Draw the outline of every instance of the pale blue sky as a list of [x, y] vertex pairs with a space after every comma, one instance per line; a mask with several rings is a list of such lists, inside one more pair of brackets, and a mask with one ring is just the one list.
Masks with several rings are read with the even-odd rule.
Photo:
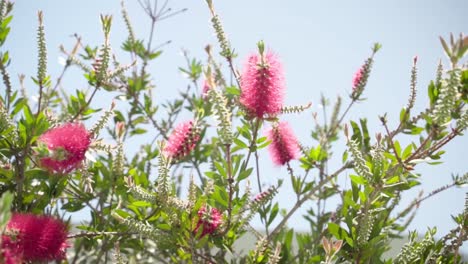
[[[429, 80], [433, 79], [437, 63], [440, 58], [447, 63], [438, 40], [439, 35], [447, 37], [450, 32], [459, 33], [467, 30], [468, 20], [468, 2], [464, 0], [442, 1], [430, 0], [366, 1], [296, 1], [258, 0], [218, 1], [214, 0], [215, 7], [220, 15], [228, 36], [239, 57], [234, 63], [240, 68], [247, 54], [255, 50], [257, 41], [263, 39], [270, 48], [278, 53], [284, 64], [288, 86], [286, 103], [290, 105], [312, 102], [314, 111], [320, 111], [319, 102], [321, 92], [333, 100], [338, 94], [344, 96], [344, 105], [348, 102], [346, 96], [350, 91], [353, 74], [370, 53], [373, 42], [381, 42], [383, 49], [377, 54], [373, 72], [364, 95], [368, 100], [355, 106], [348, 117], [355, 119], [363, 116], [368, 117], [371, 135], [383, 131], [377, 116], [388, 112], [390, 124], [395, 125], [400, 110], [407, 102], [412, 59], [416, 54], [419, 58], [418, 88], [420, 93], [415, 110], [423, 110], [426, 104], [426, 88]], [[99, 13], [115, 15], [114, 24], [111, 34], [111, 43], [122, 62], [130, 62], [130, 58], [119, 51], [120, 45], [127, 35], [120, 13], [120, 1], [82, 1], [45, 0], [41, 1], [16, 1], [11, 33], [6, 45], [13, 59], [9, 70], [14, 79], [21, 72], [28, 76], [35, 75], [36, 59], [36, 10], [43, 10], [48, 48], [49, 69], [54, 81], [62, 69], [58, 62], [58, 45], [63, 44], [69, 49], [73, 43], [72, 33], [81, 35], [85, 43], [97, 45], [103, 41], [99, 21]], [[209, 12], [203, 0], [189, 1], [171, 0], [170, 5], [175, 10], [188, 7], [188, 12], [158, 23], [156, 33], [156, 45], [172, 39], [172, 44], [165, 47], [163, 55], [150, 67], [156, 86], [155, 101], [161, 102], [173, 97], [188, 84], [180, 74], [177, 68], [186, 64], [180, 53], [181, 48], [189, 50], [191, 55], [204, 60], [204, 45], [211, 44], [218, 48], [209, 20]], [[450, 214], [456, 214], [462, 211], [466, 189], [459, 188], [448, 191], [424, 202], [410, 228], [424, 232], [427, 226], [437, 226], [441, 235], [454, 227]], [[468, 140], [466, 136], [450, 143], [446, 148], [448, 152], [443, 158], [444, 164], [434, 167], [422, 166], [416, 171], [422, 173], [423, 185], [406, 194], [404, 201], [411, 201], [420, 189], [424, 189], [426, 193], [450, 182], [451, 172], [462, 174], [467, 171], [466, 161]], [[309, 136], [313, 122], [310, 113], [284, 116], [293, 126], [299, 139], [305, 144], [314, 144]], [[126, 1], [138, 38], [146, 38], [149, 30], [149, 21], [143, 14], [136, 1]], [[274, 183], [278, 177], [288, 179], [286, 169], [273, 167], [267, 153], [263, 153], [261, 164], [265, 184]], [[67, 72], [64, 84], [70, 90], [87, 88], [79, 70], [75, 69]], [[291, 190], [285, 189], [279, 197], [282, 207], [289, 207], [288, 197], [294, 197]], [[299, 214], [290, 222], [291, 227], [306, 228], [306, 223]], [[331, 170], [337, 167], [344, 147], [337, 148], [335, 162], [331, 162]], [[34, 87], [27, 77], [29, 88]]]

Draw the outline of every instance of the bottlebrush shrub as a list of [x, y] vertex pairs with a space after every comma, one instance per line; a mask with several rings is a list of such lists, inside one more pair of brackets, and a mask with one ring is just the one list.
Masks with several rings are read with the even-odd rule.
[[[243, 58], [237, 58], [211, 0], [207, 2], [219, 47], [206, 46], [203, 61], [184, 53], [188, 64], [179, 68], [189, 80], [187, 87], [179, 96], [160, 105], [154, 96], [154, 77], [147, 66], [157, 61], [162, 50], [153, 48], [152, 38], [137, 36], [123, 4], [121, 18], [101, 15], [102, 45], [83, 43], [79, 37], [72, 46], [60, 48], [65, 57], [64, 73], [74, 66], [81, 70], [83, 79], [91, 88], [88, 93], [82, 90], [57, 92], [56, 87], [68, 87], [63, 79], [48, 75], [46, 32], [47, 17], [38, 13], [38, 72], [32, 76], [39, 96], [37, 102], [32, 102], [12, 84], [10, 77], [19, 73], [9, 65], [10, 58], [4, 45], [10, 32], [13, 4], [6, 0], [0, 0], [0, 72], [4, 89], [0, 96], [0, 263], [44, 262], [64, 259], [69, 263], [454, 263], [460, 261], [460, 247], [468, 238], [468, 196], [463, 212], [453, 217], [455, 227], [447, 234], [438, 234], [433, 227], [424, 234], [410, 232], [408, 243], [389, 254], [392, 238], [406, 236], [408, 227], [421, 203], [443, 191], [468, 183], [468, 174], [453, 176], [453, 182], [417, 198], [409, 204], [400, 204], [403, 197], [428, 177], [418, 172], [420, 162], [434, 165], [444, 154], [444, 147], [461, 137], [468, 125], [468, 68], [462, 63], [468, 47], [467, 37], [452, 38], [448, 44], [441, 38], [444, 51], [450, 59], [450, 69], [439, 65], [434, 79], [428, 86], [429, 101], [425, 111], [419, 113], [413, 108], [417, 93], [417, 60], [413, 59], [408, 105], [388, 114], [401, 117], [397, 126], [390, 126], [385, 115], [379, 117], [382, 125], [373, 137], [363, 116], [358, 122], [347, 119], [348, 110], [364, 97], [380, 45], [376, 44], [354, 76], [340, 76], [350, 81], [348, 97], [339, 97], [331, 108], [329, 118], [313, 125], [303, 124], [302, 129], [311, 128], [312, 139], [296, 137], [288, 124], [300, 113], [316, 116], [307, 100], [300, 106], [284, 106], [283, 95], [287, 92], [279, 59], [261, 42], [246, 59], [247, 63], [242, 69]], [[109, 37], [113, 19], [123, 19], [129, 37], [121, 44], [116, 44], [133, 60], [122, 62], [113, 51]], [[286, 165], [287, 171], [277, 183], [259, 167], [259, 159], [270, 159], [259, 150], [267, 148], [274, 154], [271, 166]], [[180, 13], [153, 1], [142, 1], [143, 10], [154, 21]], [[288, 222], [301, 211], [310, 229], [299, 232]], [[288, 209], [283, 209], [277, 197], [290, 186], [295, 194], [288, 201]], [[96, 99], [116, 96], [108, 111], [99, 114], [100, 105]], [[252, 219], [259, 219], [263, 226], [257, 230], [252, 227]], [[344, 144], [347, 151], [338, 158], [333, 155]], [[339, 202], [335, 209], [324, 205], [331, 199]], [[71, 233], [59, 219], [69, 219]], [[339, 165], [336, 171], [327, 172], [332, 162]], [[254, 238], [250, 246], [243, 242], [247, 235]], [[77, 220], [78, 215], [89, 214], [85, 221]], [[337, 177], [348, 182], [339, 186]], [[197, 88], [204, 78], [207, 85]], [[94, 125], [89, 123], [101, 114]], [[265, 137], [261, 132], [271, 128]]]

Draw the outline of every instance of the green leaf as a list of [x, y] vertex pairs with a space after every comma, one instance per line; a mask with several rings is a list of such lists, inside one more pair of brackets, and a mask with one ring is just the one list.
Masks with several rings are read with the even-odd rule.
[[213, 199], [224, 207], [227, 208], [228, 204], [228, 196], [227, 191], [223, 188], [219, 186], [214, 186], [215, 190], [212, 195], [212, 197]]
[[348, 236], [347, 232], [337, 224], [333, 222], [329, 222], [328, 225], [328, 230], [336, 239], [341, 240], [347, 238]]
[[130, 131], [130, 135], [133, 135], [131, 136], [136, 135], [144, 134], [148, 131], [146, 129], [140, 128], [135, 128], [135, 129]]
[[442, 46], [446, 54], [449, 58], [452, 57], [451, 52], [445, 40], [440, 36], [439, 38]]
[[237, 180], [239, 182], [247, 178], [248, 177], [249, 177], [253, 170], [253, 168], [249, 168], [245, 170], [240, 172], [238, 177]]
[[342, 157], [342, 162], [345, 163], [347, 161], [348, 157], [348, 151], [344, 151]]
[[367, 182], [364, 178], [364, 177], [356, 175], [351, 175], [349, 176], [351, 180], [351, 181], [355, 183], [355, 184], [362, 185], [366, 185], [367, 183]]
[[428, 86], [428, 94], [430, 101], [430, 105], [433, 106], [437, 100], [439, 92], [439, 87], [436, 87], [436, 86], [434, 82], [435, 81], [431, 81], [429, 85]]
[[404, 160], [410, 156], [412, 152], [413, 146], [412, 144], [411, 144], [407, 146], [403, 152], [402, 157], [400, 157]]
[[24, 105], [23, 107], [23, 111], [26, 123], [30, 129], [32, 127], [33, 122], [34, 124], [35, 118], [31, 110], [28, 105]]
[[395, 140], [393, 144], [394, 144], [396, 155], [400, 156], [401, 158], [401, 147], [399, 141]]
[[71, 201], [65, 204], [60, 208], [63, 210], [65, 210], [69, 212], [76, 212], [82, 209], [85, 205], [82, 203], [78, 201]]
[[240, 96], [240, 89], [238, 87], [234, 86], [230, 86], [225, 88], [227, 94], [231, 95]]
[[238, 138], [234, 138], [234, 143], [238, 146], [242, 148], [248, 148], [248, 145], [239, 139]]
[[400, 112], [400, 122], [402, 123], [406, 123], [409, 117], [408, 113], [407, 115], [407, 110], [406, 108], [402, 108]]
[[150, 207], [151, 205], [152, 204], [146, 201], [135, 201], [131, 203], [133, 206], [140, 207]]
[[13, 201], [14, 195], [10, 192], [4, 192], [0, 199], [0, 230], [4, 230], [5, 225], [7, 224], [10, 219], [11, 215], [11, 206]]
[[162, 51], [156, 51], [158, 52], [150, 53], [148, 57], [150, 60], [152, 60], [158, 57], [162, 54]]
[[222, 164], [218, 162], [214, 162], [214, 164], [216, 168], [221, 176], [226, 177], [227, 174], [226, 173], [225, 168], [224, 170], [225, 166], [221, 165]]
[[360, 122], [363, 135], [363, 144], [365, 148], [366, 151], [370, 149], [370, 138], [367, 126], [367, 119], [363, 118], [364, 119], [360, 119]]
[[274, 220], [278, 214], [279, 210], [279, 206], [276, 202], [271, 210], [270, 215], [268, 219], [267, 223], [268, 227]]

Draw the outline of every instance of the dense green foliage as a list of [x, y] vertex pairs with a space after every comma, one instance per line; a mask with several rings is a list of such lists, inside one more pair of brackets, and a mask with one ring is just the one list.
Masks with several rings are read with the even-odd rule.
[[[216, 14], [212, 1], [207, 1], [220, 48], [207, 46], [204, 62], [186, 55], [187, 65], [179, 69], [191, 81], [178, 98], [160, 105], [154, 103], [154, 85], [147, 66], [157, 60], [163, 50], [152, 48], [152, 33], [146, 41], [135, 35], [128, 14], [122, 5], [122, 18], [127, 26], [128, 38], [120, 47], [135, 60], [129, 65], [122, 65], [112, 53], [109, 35], [112, 30], [112, 16], [102, 16], [103, 42], [99, 47], [84, 44], [77, 37], [75, 46], [62, 52], [67, 56], [63, 72], [72, 67], [80, 67], [91, 89], [71, 92], [60, 89], [61, 78], [56, 82], [47, 74], [46, 29], [40, 12], [37, 34], [38, 62], [37, 74], [33, 79], [39, 94], [38, 103], [33, 103], [21, 87], [14, 87], [10, 80], [9, 55], [3, 46], [10, 30], [13, 4], [5, 0], [0, 0], [0, 73], [3, 79], [0, 102], [0, 231], [4, 230], [12, 211], [54, 215], [76, 225], [70, 215], [85, 208], [89, 210], [89, 221], [75, 226], [70, 231], [67, 263], [247, 263], [460, 263], [459, 247], [468, 239], [468, 199], [464, 211], [454, 217], [453, 230], [438, 240], [434, 237], [436, 229], [429, 229], [423, 239], [411, 232], [409, 241], [397, 256], [384, 257], [393, 239], [404, 236], [419, 204], [439, 192], [468, 183], [468, 174], [453, 177], [453, 183], [417, 198], [403, 210], [398, 206], [405, 191], [417, 187], [422, 179], [417, 169], [420, 163], [437, 165], [447, 143], [460, 137], [468, 125], [468, 69], [463, 60], [468, 48], [468, 38], [451, 36], [450, 41], [441, 40], [451, 65], [447, 70], [441, 65], [427, 89], [430, 103], [424, 112], [416, 113], [413, 108], [416, 97], [416, 58], [414, 63], [410, 93], [407, 106], [388, 115], [400, 115], [398, 127], [388, 127], [386, 115], [380, 117], [383, 131], [374, 136], [369, 134], [366, 119], [344, 122], [348, 110], [363, 98], [368, 77], [381, 45], [375, 44], [370, 56], [364, 63], [362, 80], [348, 98], [338, 98], [331, 108], [332, 116], [321, 123], [317, 122], [310, 134], [315, 143], [310, 146], [301, 145], [300, 166], [293, 168], [287, 163], [289, 174], [267, 190], [261, 190], [262, 176], [258, 167], [258, 151], [272, 143], [259, 133], [261, 128], [309, 110], [309, 105], [283, 107], [281, 115], [264, 119], [252, 118], [239, 103], [241, 88], [240, 77], [234, 62], [236, 55], [224, 33], [220, 17]], [[41, 167], [38, 157], [45, 151], [37, 140], [49, 129], [66, 122], [85, 122], [92, 137], [91, 148], [96, 160], [87, 158], [79, 168], [66, 175], [59, 175]], [[196, 131], [201, 139], [194, 150], [181, 159], [170, 159], [162, 152], [173, 129], [180, 121], [181, 114], [191, 116], [196, 122]], [[222, 222], [215, 232], [205, 236], [197, 226], [202, 217], [198, 212], [203, 208], [215, 208], [222, 213]], [[296, 195], [291, 209], [283, 211], [275, 197], [287, 183], [291, 185]], [[177, 14], [164, 6], [158, 11], [149, 1], [144, 9], [151, 20], [151, 29], [160, 20]], [[300, 234], [287, 223], [299, 208], [309, 208], [304, 217], [311, 228]], [[107, 94], [115, 98], [107, 111], [93, 107], [96, 93]], [[255, 248], [240, 253], [237, 242], [249, 232], [257, 238]], [[145, 138], [138, 151], [127, 152], [124, 142]], [[212, 87], [204, 99], [198, 86], [201, 79], [208, 79]], [[347, 143], [347, 149], [341, 158], [333, 150], [342, 137]], [[254, 216], [259, 216], [264, 226], [263, 230], [256, 230], [249, 224]], [[340, 202], [336, 210], [329, 210], [324, 203], [331, 198], [338, 198]], [[341, 159], [342, 166], [334, 172], [328, 172], [328, 162]], [[349, 175], [347, 187], [337, 185], [336, 178], [344, 174]], [[114, 142], [102, 142], [100, 133], [112, 136]], [[411, 139], [407, 145], [398, 139], [403, 135]], [[221, 60], [228, 63], [226, 68], [221, 67]], [[323, 105], [327, 105], [328, 99], [322, 97]]]

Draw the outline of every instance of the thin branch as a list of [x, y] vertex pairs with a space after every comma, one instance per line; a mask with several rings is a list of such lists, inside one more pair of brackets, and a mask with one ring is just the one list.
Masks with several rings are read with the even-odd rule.
[[331, 127], [326, 136], [329, 137], [333, 135], [339, 127], [343, 121], [345, 117], [353, 105], [353, 104], [357, 101], [353, 99], [347, 107], [341, 116], [338, 120], [333, 127]]
[[420, 203], [421, 203], [426, 200], [441, 192], [442, 192], [451, 188], [458, 185], [458, 183], [457, 182], [453, 182], [453, 183], [445, 185], [441, 187], [434, 190], [425, 196], [419, 199], [414, 200], [407, 208], [398, 214], [395, 218], [396, 219], [398, 219], [407, 214], [409, 210], [410, 210], [415, 206], [419, 207]]
[[380, 119], [386, 131], [387, 135], [387, 139], [388, 143], [391, 147], [399, 164], [403, 167], [401, 168], [405, 168], [405, 166], [402, 161], [396, 148], [393, 141], [393, 136], [389, 130], [387, 123], [384, 117], [383, 117]]
[[9, 112], [12, 90], [11, 82], [10, 77], [6, 69], [6, 65], [4, 65], [3, 60], [0, 59], [0, 73], [2, 74], [3, 82], [4, 83], [6, 88], [5, 90], [6, 112]]
[[140, 233], [134, 232], [80, 232], [82, 233], [77, 233], [67, 236], [67, 239], [73, 239], [77, 238], [86, 237], [90, 238], [98, 236], [123, 236], [136, 235]]
[[99, 88], [99, 86], [96, 86], [92, 93], [90, 97], [87, 101], [85, 105], [81, 107], [77, 114], [71, 119], [71, 121], [75, 121], [83, 112], [90, 104], [97, 91]]
[[232, 163], [231, 156], [230, 145], [226, 145], [226, 154], [227, 164], [228, 184], [229, 191], [228, 210], [228, 221], [226, 231], [228, 231], [230, 227], [232, 214], [232, 207], [233, 193], [234, 191], [233, 186], [234, 178], [233, 180], [232, 169]]
[[307, 201], [315, 194], [315, 192], [319, 190], [326, 184], [334, 178], [344, 171], [349, 168], [351, 168], [351, 163], [346, 163], [334, 173], [327, 176], [314, 187], [306, 194], [299, 200], [296, 203], [293, 207], [277, 226], [271, 233], [268, 237], [268, 240], [272, 240], [270, 239], [279, 233], [279, 232], [284, 226], [292, 215]]

